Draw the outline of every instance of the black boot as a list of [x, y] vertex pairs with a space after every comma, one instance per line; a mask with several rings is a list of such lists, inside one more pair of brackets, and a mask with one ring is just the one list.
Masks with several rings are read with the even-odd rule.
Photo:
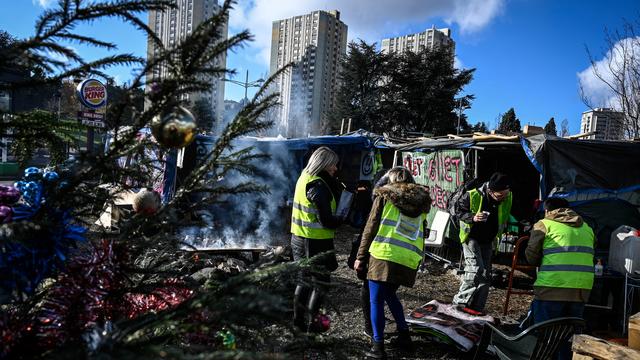
[[307, 310], [309, 296], [310, 292], [309, 288], [301, 285], [297, 285], [294, 295], [294, 313], [293, 320], [294, 326], [298, 328], [301, 331], [305, 332], [308, 330], [309, 322]]
[[366, 357], [372, 359], [386, 359], [386, 353], [384, 347], [384, 342], [377, 342], [373, 341], [371, 347], [365, 354]]
[[397, 337], [391, 340], [389, 346], [390, 348], [404, 352], [413, 352], [414, 346], [410, 334], [409, 329], [405, 330], [400, 330]]

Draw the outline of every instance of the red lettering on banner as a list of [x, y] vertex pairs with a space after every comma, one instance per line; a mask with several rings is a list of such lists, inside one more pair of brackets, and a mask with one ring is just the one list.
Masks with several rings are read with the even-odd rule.
[[457, 157], [455, 158], [453, 158], [449, 161], [455, 165], [456, 181], [456, 186], [458, 186], [462, 184], [462, 180], [459, 171], [459, 167], [461, 160], [461, 158]]
[[446, 210], [448, 200], [451, 194], [451, 192], [447, 190], [442, 188], [437, 184], [429, 187], [430, 191], [430, 195], [432, 199], [432, 206], [439, 208], [439, 209]]
[[422, 166], [424, 162], [425, 161], [421, 158], [416, 158], [414, 159], [411, 155], [407, 155], [404, 159], [403, 162], [403, 166], [408, 170], [409, 170], [413, 177], [414, 176], [421, 176], [422, 174]]
[[455, 181], [457, 186], [462, 182], [460, 178], [459, 167], [461, 160], [459, 157], [453, 157], [447, 156], [442, 160], [440, 160], [436, 157], [430, 159], [428, 168], [427, 172], [428, 176], [431, 181], [445, 181], [449, 183], [454, 182], [454, 177], [452, 177], [452, 167], [455, 167]]

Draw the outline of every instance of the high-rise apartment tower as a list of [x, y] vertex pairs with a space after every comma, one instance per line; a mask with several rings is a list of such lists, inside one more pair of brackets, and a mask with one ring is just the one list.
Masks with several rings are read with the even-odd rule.
[[[219, 12], [221, 8], [217, 0], [176, 0], [177, 8], [164, 11], [150, 11], [148, 24], [161, 40], [164, 47], [171, 48], [177, 45], [196, 29], [202, 22]], [[224, 81], [218, 77], [210, 77], [206, 80], [211, 82], [210, 92], [187, 94], [183, 100], [187, 100], [192, 107], [198, 100], [203, 99], [211, 106], [211, 110], [214, 120], [214, 132], [220, 132], [218, 128], [222, 121], [224, 110]], [[154, 79], [162, 78], [168, 75], [166, 69], [157, 66], [148, 76], [146, 91], [149, 91]], [[147, 49], [147, 56], [150, 60], [159, 50], [153, 41], [149, 38]], [[214, 60], [216, 65], [220, 67], [226, 67], [226, 53], [220, 57]], [[226, 23], [222, 35], [227, 38], [227, 25]]]
[[276, 132], [289, 137], [326, 134], [329, 126], [329, 116], [335, 104], [339, 83], [340, 62], [346, 54], [347, 36], [347, 25], [340, 20], [340, 12], [334, 11], [315, 11], [307, 14], [273, 22], [270, 69], [271, 75], [288, 63], [294, 63], [293, 68], [285, 72], [277, 81], [277, 87], [280, 94], [280, 101], [282, 105], [279, 110], [280, 116], [276, 123]]

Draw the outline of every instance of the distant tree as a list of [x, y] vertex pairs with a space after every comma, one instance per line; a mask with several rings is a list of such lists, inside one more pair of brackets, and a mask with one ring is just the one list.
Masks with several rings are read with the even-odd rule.
[[564, 137], [569, 135], [568, 122], [569, 121], [565, 118], [561, 123], [561, 137]]
[[[441, 135], [455, 132], [458, 121], [457, 105], [463, 104], [465, 109], [469, 107], [475, 96], [471, 95], [456, 97], [472, 79], [475, 69], [460, 70], [453, 67], [453, 53], [447, 48], [426, 49], [417, 53], [411, 52], [400, 54], [386, 54], [376, 51], [375, 45], [361, 41], [350, 43], [348, 55], [343, 63], [341, 74], [342, 83], [338, 92], [336, 109], [332, 116], [333, 128], [338, 130], [342, 119], [352, 119], [352, 129], [363, 128], [379, 133], [384, 132], [401, 135], [414, 132]], [[469, 130], [465, 117], [461, 116], [461, 130]]]
[[470, 127], [472, 131], [472, 132], [476, 132], [487, 133], [489, 132], [488, 128], [485, 122], [479, 122]]
[[545, 125], [544, 130], [546, 134], [557, 136], [556, 123], [555, 125], [554, 117], [551, 117], [547, 124]]
[[13, 36], [8, 32], [4, 30], [0, 30], [0, 50], [4, 50], [10, 47], [16, 40], [14, 36]]
[[61, 81], [55, 88], [54, 96], [50, 98], [46, 106], [46, 110], [56, 113], [59, 119], [75, 120], [77, 116], [77, 112], [80, 110], [80, 103], [76, 94], [76, 85], [70, 81]]
[[[129, 125], [133, 124], [135, 116], [142, 113], [144, 109], [144, 91], [142, 87], [133, 88], [129, 88], [125, 85], [118, 85], [110, 82], [107, 84], [108, 100], [106, 117], [107, 125], [111, 128], [117, 125]], [[128, 104], [121, 109], [122, 113], [119, 118], [118, 124], [115, 124], [111, 119], [110, 114], [114, 114], [116, 106], [120, 106], [125, 103]], [[127, 101], [126, 97], [131, 97]]]
[[587, 47], [587, 53], [591, 66], [591, 72], [604, 86], [609, 91], [605, 99], [596, 99], [585, 93], [584, 84], [580, 81], [580, 91], [583, 102], [590, 108], [605, 107], [619, 111], [624, 114], [623, 126], [624, 136], [631, 139], [640, 138], [640, 39], [638, 35], [640, 31], [640, 21], [636, 20], [635, 22], [624, 21], [622, 30], [610, 31], [605, 29], [605, 39], [606, 47], [602, 54], [602, 60], [597, 61]]
[[462, 113], [460, 115], [459, 124], [460, 130], [460, 134], [467, 134], [472, 132], [472, 127], [468, 122], [468, 118], [466, 114]]
[[340, 128], [342, 120], [351, 119], [353, 129], [363, 128], [373, 132], [381, 133], [387, 130], [391, 119], [384, 114], [381, 107], [384, 95], [386, 77], [388, 73], [389, 55], [376, 51], [376, 43], [368, 44], [362, 40], [349, 42], [348, 53], [342, 64], [340, 75], [341, 85], [338, 91], [336, 109], [332, 114], [331, 125], [334, 132]]
[[500, 133], [506, 134], [510, 132], [514, 132], [518, 133], [522, 132], [520, 123], [519, 119], [517, 119], [514, 108], [510, 108], [505, 114], [503, 114], [499, 125], [497, 131]]
[[409, 52], [398, 55], [392, 60], [393, 64], [387, 91], [387, 96], [383, 105], [385, 112], [394, 122], [390, 132], [396, 133], [417, 132], [438, 135], [444, 135], [455, 132], [457, 123], [456, 105], [457, 101], [461, 100], [470, 104], [473, 99], [473, 94], [455, 98], [473, 78], [474, 69], [456, 69], [453, 65], [453, 53], [447, 48], [436, 48], [432, 50], [426, 48], [418, 53]]

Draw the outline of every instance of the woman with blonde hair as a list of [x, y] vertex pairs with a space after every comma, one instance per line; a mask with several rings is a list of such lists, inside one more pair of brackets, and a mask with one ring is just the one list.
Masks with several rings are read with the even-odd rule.
[[362, 236], [362, 240], [354, 266], [355, 270], [362, 270], [368, 255], [368, 266], [367, 277], [369, 284], [371, 315], [373, 329], [372, 348], [366, 353], [369, 358], [386, 359], [384, 344], [384, 329], [385, 325], [384, 304], [386, 302], [396, 322], [399, 336], [392, 340], [392, 345], [403, 350], [410, 350], [412, 346], [409, 328], [404, 318], [404, 310], [396, 294], [399, 286], [413, 287], [418, 267], [422, 258], [426, 225], [426, 215], [430, 209], [431, 201], [426, 187], [416, 184], [409, 171], [402, 167], [395, 167], [387, 173], [388, 183], [374, 190], [374, 203]]
[[324, 286], [330, 282], [330, 273], [338, 268], [333, 242], [335, 230], [341, 223], [340, 219], [335, 216], [336, 206], [342, 190], [342, 186], [335, 178], [339, 157], [335, 152], [326, 147], [321, 147], [314, 151], [296, 183], [293, 204], [291, 227], [291, 245], [295, 261], [326, 253], [319, 262], [314, 263], [315, 268], [313, 272], [303, 272], [294, 294], [294, 325], [303, 331], [321, 331], [316, 321], [325, 291]]

